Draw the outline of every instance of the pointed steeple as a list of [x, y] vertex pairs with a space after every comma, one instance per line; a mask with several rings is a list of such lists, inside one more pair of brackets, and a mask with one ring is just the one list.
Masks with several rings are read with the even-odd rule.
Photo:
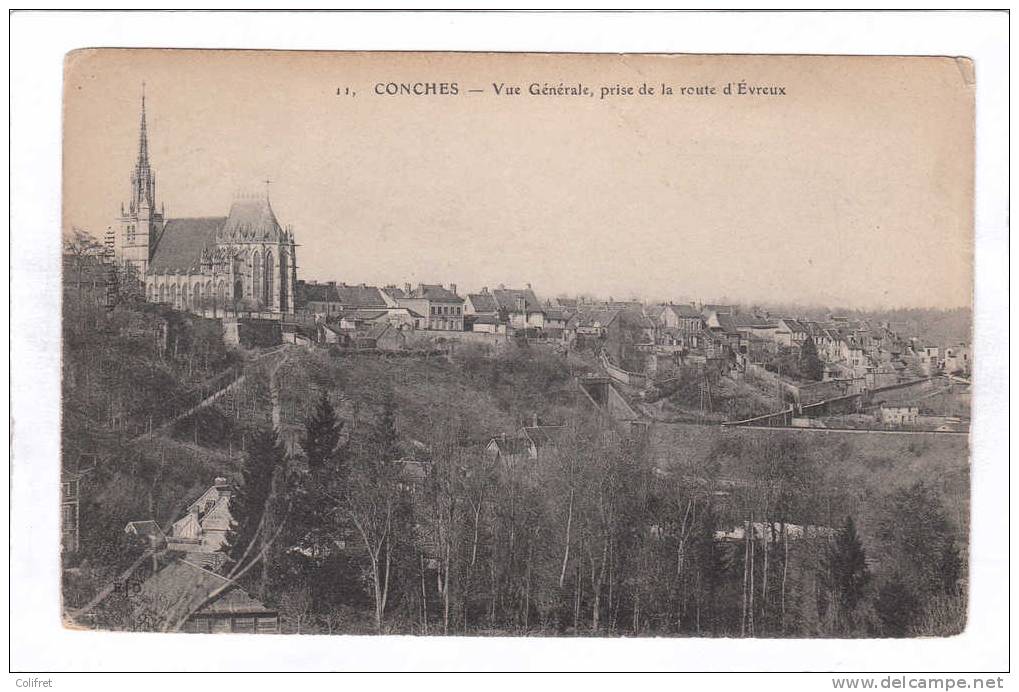
[[147, 129], [146, 114], [145, 91], [145, 83], [142, 81], [141, 108], [141, 112], [139, 138], [139, 143], [138, 166], [148, 166], [148, 150]]
[[138, 158], [132, 176], [132, 199], [130, 207], [132, 213], [139, 213], [143, 208], [155, 212], [155, 180], [151, 170], [149, 159], [146, 110], [145, 85], [143, 81], [142, 86]]

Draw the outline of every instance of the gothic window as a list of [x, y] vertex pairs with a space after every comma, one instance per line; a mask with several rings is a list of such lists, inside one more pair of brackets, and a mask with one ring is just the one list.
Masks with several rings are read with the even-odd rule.
[[162, 303], [166, 303], [166, 289], [165, 285], [160, 285], [158, 291], [158, 302]]
[[271, 309], [274, 303], [273, 298], [275, 288], [274, 275], [275, 266], [272, 252], [267, 250], [266, 253], [264, 275], [263, 302], [267, 308]]
[[288, 297], [287, 293], [288, 277], [288, 258], [286, 252], [281, 251], [280, 256], [280, 310], [285, 313], [288, 309]]
[[251, 278], [252, 296], [257, 302], [260, 297], [260, 288], [262, 285], [262, 268], [261, 255], [258, 250], [254, 250], [252, 254], [252, 271]]
[[203, 307], [202, 302], [203, 295], [202, 294], [202, 286], [200, 283], [195, 285], [194, 290], [194, 306], [199, 308]]
[[176, 285], [172, 285], [170, 289], [170, 300], [171, 304], [175, 307], [179, 307], [178, 298], [178, 289]]

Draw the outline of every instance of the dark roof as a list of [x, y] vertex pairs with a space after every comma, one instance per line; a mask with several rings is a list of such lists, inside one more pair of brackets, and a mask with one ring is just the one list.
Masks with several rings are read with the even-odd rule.
[[577, 325], [587, 327], [596, 326], [607, 327], [615, 321], [619, 316], [622, 310], [614, 309], [597, 309], [578, 313], [574, 318]]
[[734, 322], [738, 327], [761, 328], [768, 328], [775, 327], [776, 323], [772, 320], [765, 318], [743, 313], [734, 317]]
[[225, 239], [231, 239], [235, 238], [277, 241], [280, 237], [282, 230], [267, 198], [259, 197], [234, 200], [222, 231], [221, 236]]
[[477, 315], [473, 316], [467, 316], [472, 318], [472, 323], [477, 324], [500, 324], [499, 316], [493, 315]]
[[716, 313], [716, 317], [720, 327], [724, 332], [732, 334], [738, 332], [734, 319], [730, 314], [720, 314]]
[[733, 311], [733, 306], [729, 305], [713, 304], [704, 304], [702, 311], [704, 313], [711, 311], [718, 313], [729, 314], [731, 315]]
[[227, 221], [225, 217], [206, 217], [202, 218], [191, 218], [171, 219], [166, 222], [157, 242], [147, 271], [151, 274], [158, 274], [178, 272], [183, 273], [198, 272], [200, 268], [203, 250], [210, 248], [215, 244], [216, 235]]
[[339, 302], [345, 305], [360, 307], [385, 307], [386, 303], [382, 296], [381, 292], [377, 287], [364, 285], [354, 286], [349, 286], [344, 284], [340, 284], [335, 287]]
[[299, 303], [314, 302], [338, 303], [347, 308], [381, 308], [388, 307], [379, 288], [374, 286], [360, 285], [349, 286], [345, 284], [325, 283], [327, 284], [298, 282]]
[[549, 446], [555, 446], [565, 430], [564, 426], [543, 426], [531, 426], [522, 428], [521, 431], [539, 450], [544, 447]]
[[544, 311], [546, 319], [551, 320], [556, 320], [565, 321], [567, 318], [567, 314], [564, 309], [552, 307], [546, 307]]
[[211, 614], [257, 614], [274, 612], [269, 609], [242, 589], [238, 588], [233, 588], [228, 590], [198, 611], [196, 615]]
[[433, 302], [444, 302], [463, 303], [464, 299], [439, 285], [435, 285], [421, 284], [416, 288], [406, 297], [412, 299], [426, 299]]
[[517, 302], [518, 298], [523, 298], [525, 302], [524, 307], [525, 311], [541, 311], [541, 306], [532, 290], [530, 289], [494, 289], [492, 294], [499, 308], [512, 312], [517, 310]]
[[479, 293], [475, 294], [469, 294], [469, 299], [477, 312], [496, 312], [499, 307], [494, 297], [491, 293]]
[[154, 520], [130, 521], [125, 528], [126, 532], [133, 529], [136, 534], [140, 536], [160, 536], [164, 535], [162, 530]]
[[[136, 614], [146, 613], [160, 630], [163, 626], [177, 626], [192, 611], [198, 609], [202, 612], [217, 612], [216, 608], [231, 608], [220, 612], [240, 612], [235, 609], [242, 603], [248, 608], [243, 612], [258, 613], [275, 613], [252, 598], [230, 580], [189, 561], [185, 558], [177, 558], [143, 582], [137, 595]], [[205, 603], [212, 592], [226, 585], [226, 590], [209, 603]], [[217, 606], [218, 601], [228, 599], [223, 606]]]
[[391, 328], [395, 332], [397, 331], [390, 322], [383, 322], [374, 325], [367, 334], [368, 338], [377, 340], [383, 337]]
[[667, 304], [661, 307], [661, 311], [657, 314], [661, 314], [667, 310], [673, 311], [678, 317], [689, 318], [699, 318], [702, 316], [700, 311], [696, 310], [693, 306], [683, 303], [678, 304]]
[[387, 310], [356, 309], [342, 313], [342, 318], [367, 321], [372, 321], [389, 315]]

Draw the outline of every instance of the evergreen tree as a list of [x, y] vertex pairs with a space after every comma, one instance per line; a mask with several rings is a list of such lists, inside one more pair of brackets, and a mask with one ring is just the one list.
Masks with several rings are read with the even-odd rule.
[[[250, 544], [255, 538], [266, 511], [272, 490], [274, 473], [283, 466], [283, 453], [276, 431], [261, 430], [255, 433], [248, 445], [242, 475], [242, 483], [234, 491], [230, 499], [231, 527], [227, 535], [227, 551], [231, 561], [235, 563], [241, 559]], [[249, 558], [255, 553], [251, 551]]]
[[321, 396], [305, 425], [305, 436], [303, 445], [309, 468], [314, 474], [326, 466], [336, 452], [342, 425], [337, 419], [336, 413], [329, 400], [328, 394], [324, 389]]
[[832, 544], [828, 547], [825, 563], [830, 587], [833, 591], [842, 614], [850, 617], [863, 597], [865, 588], [869, 580], [865, 551], [856, 531], [855, 523], [851, 517], [847, 517], [844, 525]]
[[887, 511], [879, 522], [877, 536], [886, 552], [881, 561], [891, 563], [902, 580], [906, 582], [917, 595], [922, 597], [953, 592], [962, 574], [962, 563], [955, 545], [954, 530], [939, 494], [924, 482], [918, 481], [911, 486], [894, 492], [889, 499]]
[[808, 336], [801, 348], [800, 357], [800, 371], [804, 377], [814, 381], [820, 381], [823, 377], [823, 365], [818, 354], [816, 346], [812, 338]]

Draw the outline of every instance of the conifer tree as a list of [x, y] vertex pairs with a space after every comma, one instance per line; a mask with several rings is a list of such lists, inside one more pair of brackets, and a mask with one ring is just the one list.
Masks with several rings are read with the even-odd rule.
[[818, 354], [816, 346], [812, 338], [808, 337], [801, 348], [800, 357], [800, 372], [807, 378], [814, 381], [820, 381], [823, 377], [823, 365]]
[[[235, 489], [230, 499], [231, 527], [227, 536], [227, 549], [231, 562], [237, 563], [244, 555], [252, 541], [257, 538], [258, 530], [267, 508], [272, 491], [274, 474], [283, 467], [283, 453], [276, 431], [262, 430], [254, 434], [247, 447], [240, 486]], [[255, 554], [254, 550], [249, 553], [249, 558]]]
[[863, 597], [865, 588], [870, 577], [866, 564], [866, 556], [864, 548], [858, 536], [852, 517], [847, 517], [844, 525], [828, 548], [825, 565], [829, 581], [829, 587], [834, 593], [836, 603], [842, 615], [850, 618]]
[[326, 466], [336, 451], [342, 425], [338, 420], [335, 411], [330, 402], [327, 391], [323, 391], [321, 396], [310, 416], [305, 423], [305, 436], [303, 445], [309, 468], [314, 473], [319, 471]]

